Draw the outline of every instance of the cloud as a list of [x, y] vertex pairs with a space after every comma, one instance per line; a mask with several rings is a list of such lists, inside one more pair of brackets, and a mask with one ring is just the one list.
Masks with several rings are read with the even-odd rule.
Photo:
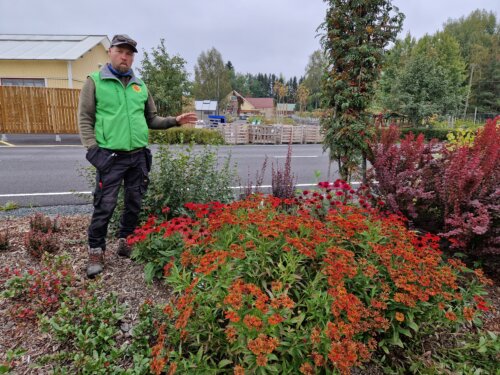
[[[319, 0], [213, 0], [209, 1], [193, 0], [138, 1], [126, 0], [88, 0], [84, 2], [68, 0], [0, 0], [0, 33], [21, 34], [107, 34], [110, 38], [117, 33], [127, 33], [138, 41], [140, 50], [150, 51], [164, 37], [169, 54], [178, 54], [188, 61], [188, 70], [192, 70], [200, 53], [214, 47], [220, 51], [225, 61], [230, 60], [239, 73], [283, 73], [286, 78], [303, 75], [310, 55], [320, 47], [316, 29], [323, 22], [327, 3]], [[439, 30], [447, 19], [465, 16], [475, 9], [482, 8], [499, 12], [498, 0], [395, 0], [394, 2], [406, 15], [403, 36], [408, 30], [416, 37]], [[143, 60], [141, 52], [135, 62]]]

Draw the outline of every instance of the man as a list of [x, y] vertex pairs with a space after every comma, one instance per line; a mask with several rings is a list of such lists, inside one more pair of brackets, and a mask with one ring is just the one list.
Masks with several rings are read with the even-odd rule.
[[115, 35], [112, 40], [108, 53], [110, 62], [99, 71], [90, 74], [81, 91], [78, 113], [78, 118], [81, 140], [87, 151], [86, 157], [96, 168], [96, 187], [94, 193], [94, 211], [88, 231], [89, 259], [87, 267], [87, 276], [91, 279], [103, 271], [106, 246], [105, 240], [109, 221], [116, 206], [120, 186], [123, 180], [125, 189], [124, 208], [120, 221], [118, 255], [130, 258], [131, 250], [126, 241], [126, 237], [132, 233], [137, 225], [143, 196], [146, 191], [149, 180], [148, 175], [151, 168], [152, 156], [148, 146], [148, 128], [163, 129], [195, 122], [197, 116], [193, 113], [185, 113], [175, 117], [158, 117], [154, 102], [144, 82], [135, 76], [131, 68], [134, 60], [137, 43], [127, 35]]

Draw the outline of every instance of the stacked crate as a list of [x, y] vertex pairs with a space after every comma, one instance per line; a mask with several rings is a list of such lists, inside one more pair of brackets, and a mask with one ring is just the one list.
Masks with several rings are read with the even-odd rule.
[[321, 143], [323, 138], [321, 134], [321, 129], [319, 125], [308, 125], [304, 126], [304, 143]]
[[249, 144], [249, 130], [247, 124], [220, 124], [217, 129], [222, 135], [226, 144]]
[[280, 125], [281, 129], [280, 136], [280, 143], [288, 144], [289, 143], [303, 143], [304, 131], [303, 126], [301, 125]]
[[256, 144], [275, 144], [277, 139], [277, 134], [279, 134], [278, 130], [276, 126], [268, 125], [251, 125], [249, 132], [249, 138], [251, 143]]

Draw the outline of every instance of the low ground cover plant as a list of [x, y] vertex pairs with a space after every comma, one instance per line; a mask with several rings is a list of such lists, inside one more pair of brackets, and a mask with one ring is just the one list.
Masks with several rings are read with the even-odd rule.
[[[489, 309], [484, 297], [483, 283], [489, 283], [480, 270], [471, 270], [457, 259], [445, 259], [439, 249], [438, 237], [430, 234], [420, 235], [407, 229], [404, 219], [395, 215], [379, 213], [369, 202], [371, 195], [363, 188], [358, 193], [343, 181], [320, 183], [321, 191], [305, 191], [300, 197], [288, 199], [255, 195], [242, 201], [226, 204], [214, 203], [185, 205], [195, 215], [168, 220], [152, 218], [129, 239], [136, 258], [152, 263], [173, 289], [173, 299], [163, 307], [163, 316], [157, 317], [158, 335], [152, 348], [151, 373], [177, 372], [194, 374], [223, 373], [292, 374], [349, 373], [350, 369], [374, 360], [385, 366], [410, 357], [409, 352], [437, 331], [459, 331], [463, 326], [481, 326], [481, 311]], [[482, 354], [483, 363], [495, 363], [491, 349]]]

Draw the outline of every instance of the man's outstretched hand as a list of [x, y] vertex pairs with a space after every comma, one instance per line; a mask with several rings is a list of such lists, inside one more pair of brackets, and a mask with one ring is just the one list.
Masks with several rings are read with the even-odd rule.
[[191, 124], [195, 124], [197, 120], [197, 117], [195, 113], [191, 112], [189, 113], [184, 113], [176, 117], [176, 120], [179, 125]]

